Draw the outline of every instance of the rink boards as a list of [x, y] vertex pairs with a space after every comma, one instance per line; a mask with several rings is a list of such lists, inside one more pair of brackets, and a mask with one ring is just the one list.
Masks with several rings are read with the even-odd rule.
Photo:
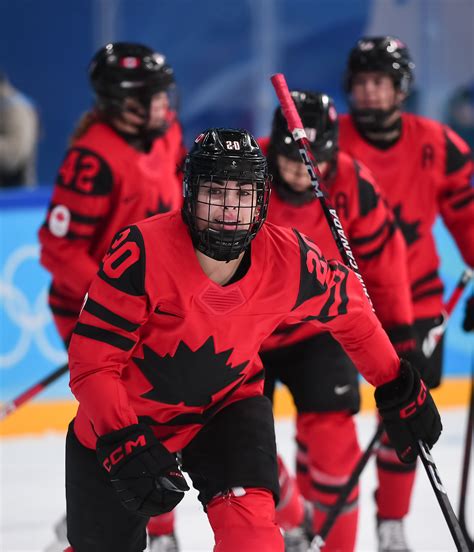
[[[65, 431], [70, 420], [76, 415], [77, 403], [73, 400], [65, 400], [61, 401], [53, 400], [51, 401], [38, 401], [27, 404], [21, 407], [0, 423], [0, 436], [10, 436], [32, 434], [38, 434], [49, 431]], [[433, 391], [433, 395], [439, 408], [467, 406], [469, 397], [471, 383], [469, 378], [447, 378], [439, 389]], [[280, 418], [285, 418], [293, 416], [295, 411], [291, 397], [285, 386], [280, 386], [276, 391], [274, 405], [275, 417]], [[361, 385], [362, 411], [373, 410], [375, 406], [373, 396], [373, 388], [367, 384]]]

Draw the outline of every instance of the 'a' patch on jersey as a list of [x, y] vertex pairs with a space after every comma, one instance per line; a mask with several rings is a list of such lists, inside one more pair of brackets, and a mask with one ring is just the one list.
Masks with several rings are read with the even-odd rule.
[[67, 235], [70, 226], [71, 214], [68, 208], [64, 205], [57, 205], [51, 210], [48, 223], [49, 229], [52, 234], [57, 237], [63, 237]]

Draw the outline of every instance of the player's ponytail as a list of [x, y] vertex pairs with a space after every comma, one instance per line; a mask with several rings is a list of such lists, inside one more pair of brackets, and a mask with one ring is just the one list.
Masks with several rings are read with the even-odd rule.
[[69, 139], [69, 145], [71, 146], [77, 140], [82, 137], [91, 126], [95, 123], [103, 120], [103, 115], [98, 109], [94, 109], [84, 113], [79, 120]]

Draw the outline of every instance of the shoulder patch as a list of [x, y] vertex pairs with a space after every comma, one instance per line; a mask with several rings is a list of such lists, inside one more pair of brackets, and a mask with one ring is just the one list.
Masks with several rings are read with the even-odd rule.
[[311, 298], [325, 293], [327, 289], [327, 285], [325, 282], [325, 277], [328, 269], [326, 261], [317, 246], [307, 237], [301, 234], [295, 229], [293, 229], [298, 241], [300, 252], [300, 278], [298, 294], [293, 310]]
[[58, 172], [56, 183], [60, 187], [72, 190], [77, 193], [87, 195], [107, 195], [111, 192], [113, 185], [113, 177], [111, 169], [104, 159], [94, 152], [84, 148], [73, 147], [68, 151], [64, 160]]
[[57, 205], [52, 208], [48, 218], [48, 227], [52, 235], [59, 238], [65, 237], [68, 233], [71, 219], [71, 213], [67, 206], [63, 205]]
[[98, 273], [101, 278], [112, 286], [130, 295], [139, 296], [145, 294], [145, 271], [146, 263], [144, 243], [142, 235], [136, 226], [130, 226], [125, 228], [116, 234], [109, 250], [104, 257]]
[[380, 197], [374, 187], [374, 183], [373, 178], [369, 170], [364, 166], [354, 161], [354, 165], [356, 170], [359, 199], [360, 212], [361, 216], [366, 216], [371, 211], [377, 207]]

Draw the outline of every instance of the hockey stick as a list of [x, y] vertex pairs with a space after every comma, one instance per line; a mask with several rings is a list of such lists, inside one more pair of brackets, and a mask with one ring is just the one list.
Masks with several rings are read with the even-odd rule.
[[470, 552], [471, 548], [468, 545], [460, 524], [450, 502], [442, 482], [436, 465], [426, 444], [422, 441], [418, 439], [418, 452], [424, 466], [432, 487], [450, 531], [453, 539], [459, 552]]
[[[383, 425], [380, 421], [372, 438], [340, 493], [335, 503], [332, 505], [320, 530], [313, 540], [311, 552], [319, 552], [324, 544], [337, 518], [340, 514], [346, 502], [348, 497], [356, 485], [373, 452], [378, 446], [381, 437], [383, 433]], [[430, 339], [430, 346], [425, 353], [428, 359], [433, 354], [435, 350], [446, 330], [451, 315], [461, 296], [463, 291], [473, 274], [470, 269], [463, 270], [463, 272], [445, 306], [443, 310], [445, 314], [442, 325], [440, 326], [441, 330], [433, 333]]]
[[459, 300], [464, 290], [469, 282], [474, 276], [474, 271], [467, 267], [463, 272], [443, 310], [445, 315], [441, 324], [441, 325], [435, 327], [430, 330], [424, 340], [422, 346], [422, 350], [426, 357], [430, 356], [444, 333], [447, 324], [450, 316], [455, 306]]
[[469, 476], [470, 461], [474, 427], [474, 358], [473, 356], [471, 366], [471, 384], [470, 401], [465, 439], [463, 460], [461, 484], [459, 510], [459, 521], [465, 537], [468, 542], [471, 549], [474, 549], [474, 539], [469, 533], [465, 516], [466, 504], [466, 498]]
[[[290, 132], [298, 146], [301, 157], [308, 171], [316, 197], [320, 200], [322, 208], [342, 258], [346, 265], [351, 267], [359, 279], [369, 301], [369, 296], [343, 228], [335, 210], [331, 206], [321, 190], [317, 175], [316, 164], [302, 122], [288, 88], [284, 75], [280, 73], [272, 76], [271, 81], [274, 87]], [[458, 549], [462, 552], [469, 552], [458, 521], [455, 515], [446, 493], [442, 487], [435, 463], [429, 455], [429, 449], [423, 442], [418, 441], [418, 450], [448, 526]]]
[[289, 91], [284, 75], [280, 73], [272, 76], [271, 80], [281, 106], [283, 114], [287, 122], [288, 128], [298, 146], [301, 157], [309, 174], [315, 195], [319, 200], [324, 214], [343, 261], [346, 265], [351, 268], [358, 278], [363, 288], [369, 302], [372, 305], [367, 289], [352, 251], [342, 225], [336, 211], [322, 190], [320, 183], [321, 176], [315, 160], [300, 117]]
[[53, 373], [45, 377], [22, 393], [14, 399], [1, 405], [0, 410], [0, 420], [4, 419], [22, 405], [31, 399], [68, 371], [68, 364], [65, 364], [56, 369]]

